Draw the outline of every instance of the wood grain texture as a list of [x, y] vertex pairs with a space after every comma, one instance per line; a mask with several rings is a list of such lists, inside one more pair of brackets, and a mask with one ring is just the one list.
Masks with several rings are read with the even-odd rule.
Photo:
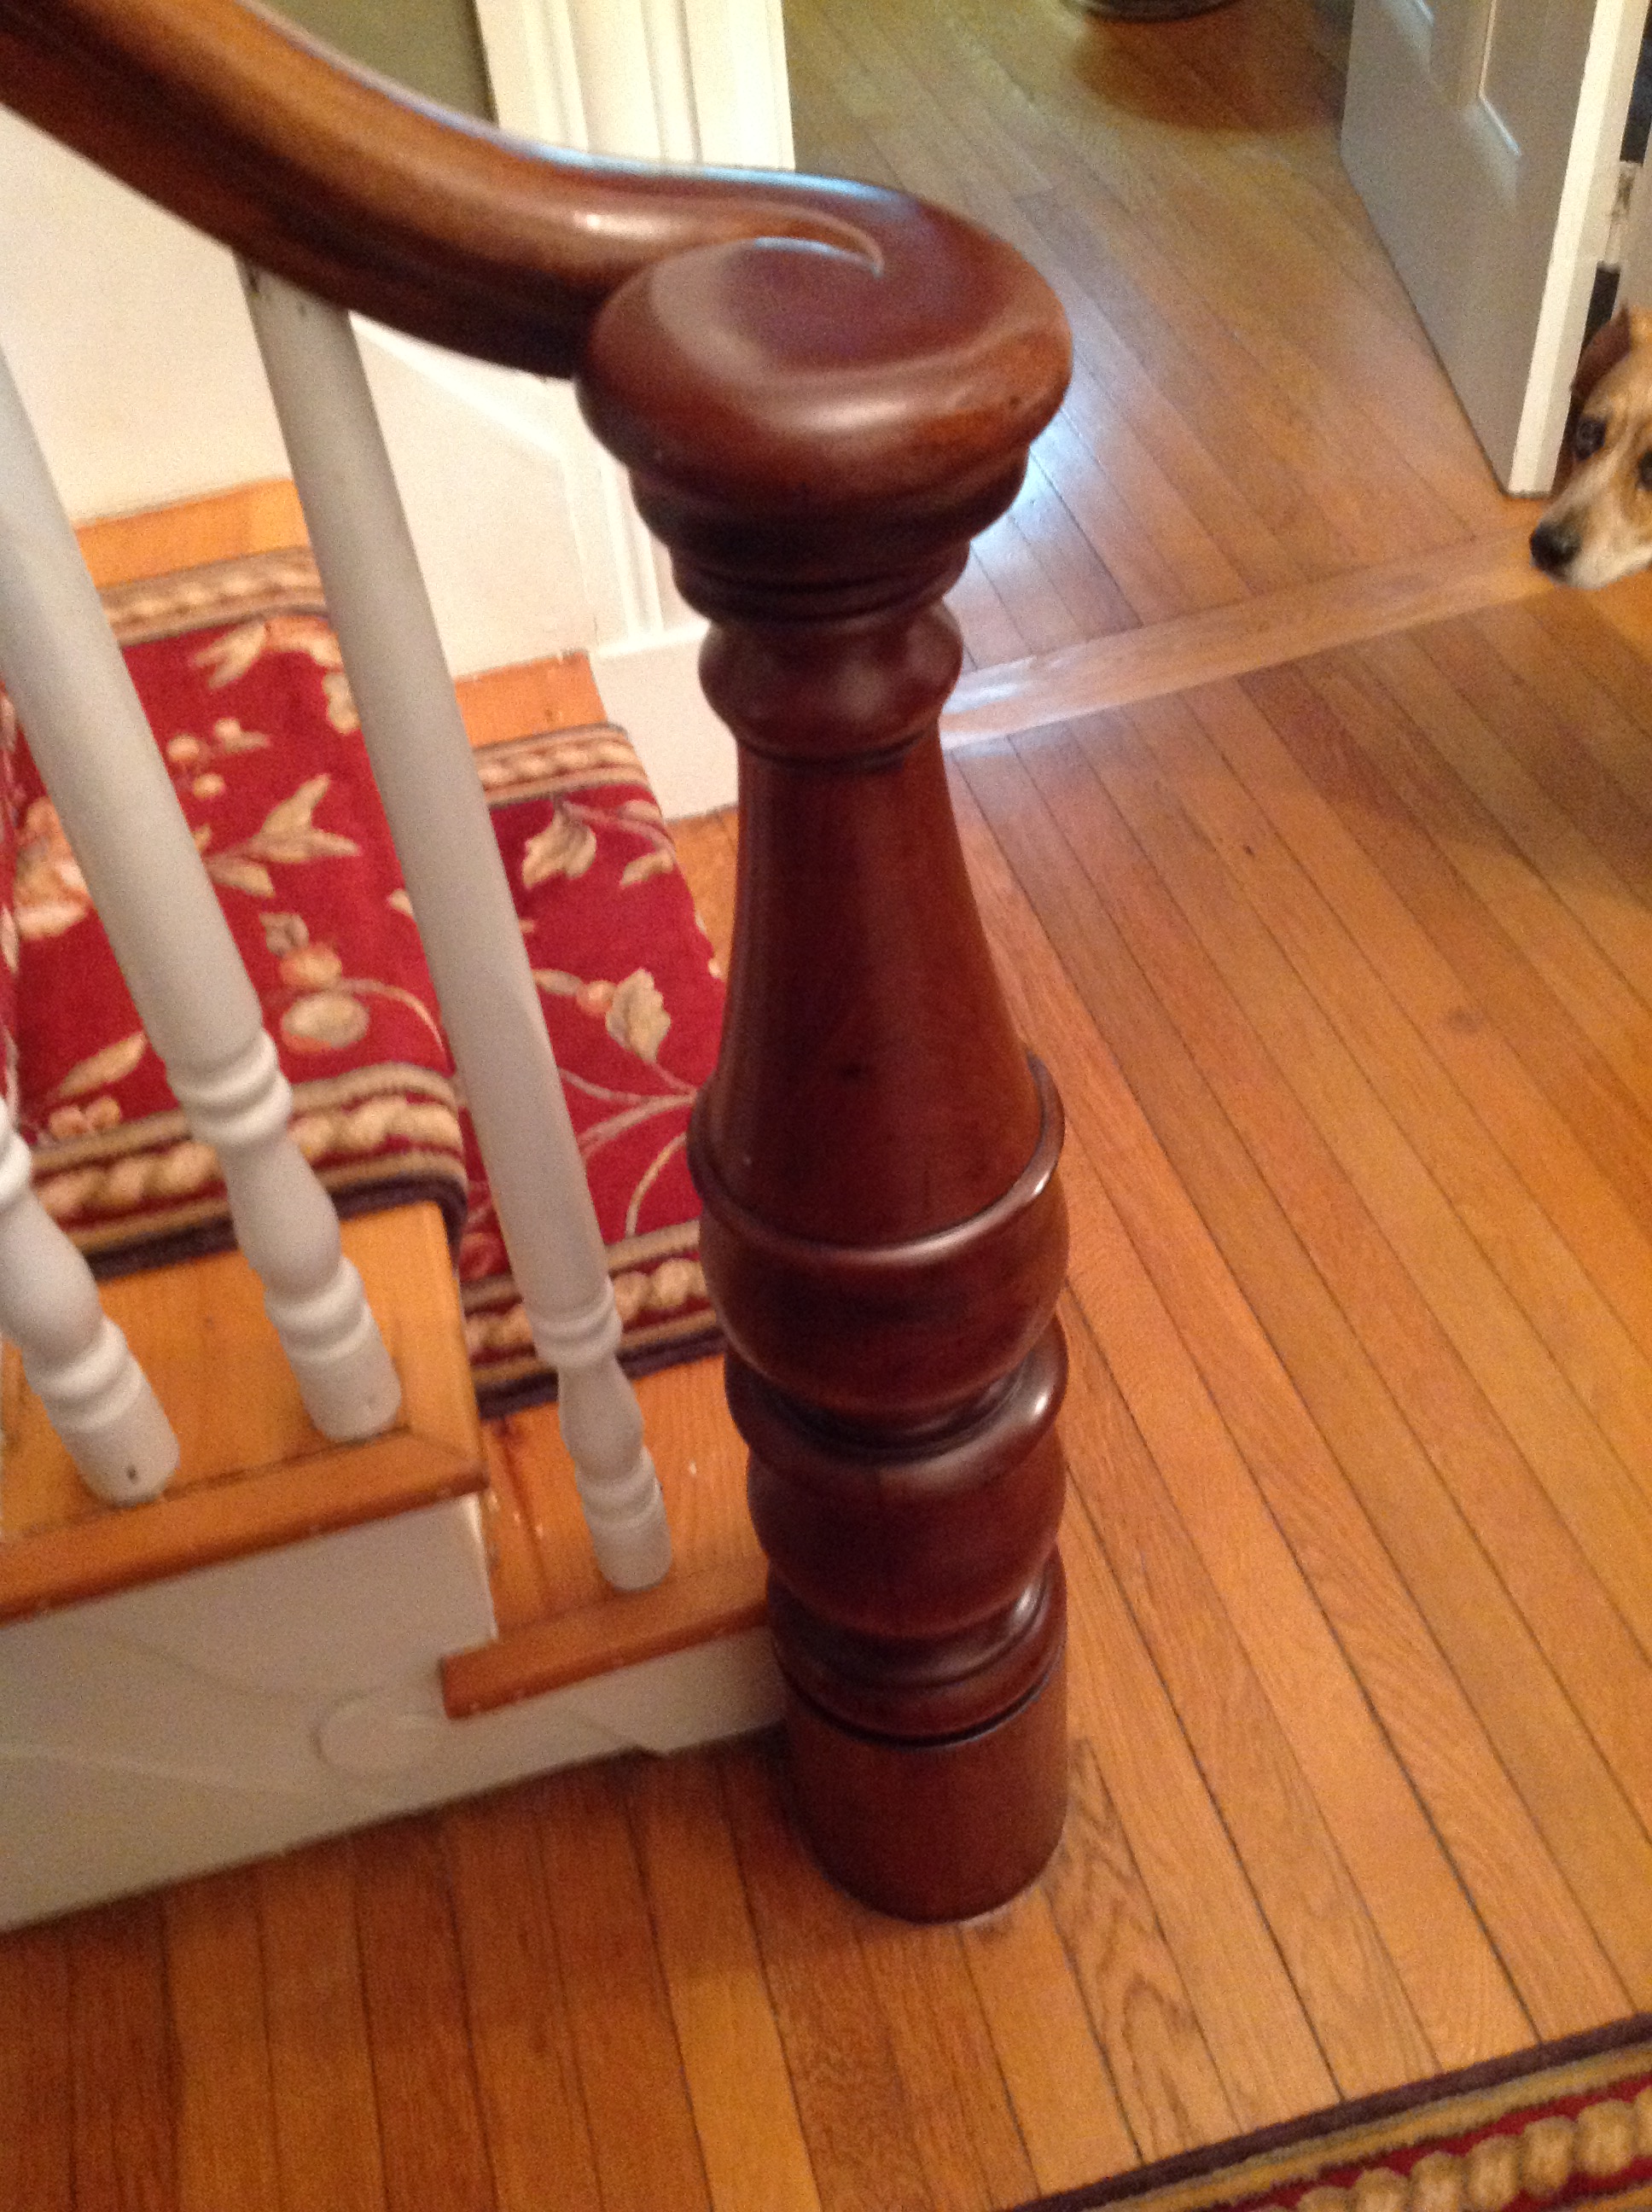
[[[1499, 495], [1336, 158], [1341, 63], [1336, 31], [1260, 6], [1219, 27], [1081, 23], [1049, 0], [1016, 11], [928, 0], [790, 0], [787, 16], [800, 159], [919, 191], [990, 226], [1029, 257], [1056, 289], [1074, 332], [1076, 376], [1060, 418], [1038, 449], [1066, 523], [1102, 564], [1106, 592], [1075, 607], [1060, 585], [1041, 599], [1024, 586], [1060, 533], [1031, 487], [954, 601], [977, 671], [1015, 662], [1035, 693], [1042, 654], [1074, 685], [1096, 642], [1237, 602], [1449, 548], [1498, 532], [1525, 513]], [[1071, 695], [1029, 707], [1020, 727], [1090, 702]]]
[[496, 2203], [470, 2031], [454, 1916], [438, 1831], [429, 1821], [398, 1822], [358, 1834], [350, 1842], [363, 1995], [369, 2030], [387, 2212], [425, 2212], [435, 2203], [462, 2212], [493, 2212]]
[[612, 1770], [583, 1771], [545, 1787], [535, 1797], [543, 1874], [571, 2017], [574, 2055], [605, 2212], [651, 2212], [664, 2203], [692, 2212], [711, 2203], [665, 1976], [653, 1937], [620, 1778]]
[[324, 2203], [335, 2212], [386, 2212], [386, 2195], [355, 1905], [354, 1867], [349, 1844], [335, 1841], [265, 1862], [255, 1872], [264, 2008], [283, 2208]]
[[[173, 2121], [177, 2064], [170, 2038], [161, 1907], [148, 1898], [77, 1917], [66, 1929], [70, 1981], [70, 2057], [74, 2131], [74, 2204], [90, 2212], [171, 2212], [180, 2204]], [[12, 2033], [27, 2033], [27, 2010], [14, 2021]]]
[[553, 2175], [557, 2203], [571, 2212], [596, 2212], [603, 2201], [575, 2056], [571, 2017], [541, 1863], [538, 1825], [531, 1804], [519, 1793], [453, 1808], [440, 1819], [440, 1839], [447, 1872], [480, 2106], [499, 2212], [537, 2212]]
[[634, 1766], [626, 1776], [627, 1802], [713, 2203], [719, 2212], [820, 2212], [820, 2202], [715, 1771], [708, 1760], [675, 1759]]
[[819, 1877], [786, 1815], [773, 1749], [740, 1747], [716, 1756], [730, 1820], [779, 2029], [786, 2049], [799, 2115], [821, 2190], [823, 2212], [939, 2212], [925, 2172], [913, 2110], [895, 2057], [889, 2029], [857, 1936], [871, 1915]]
[[[311, 1425], [252, 1272], [235, 1251], [103, 1285], [102, 1297], [154, 1384], [179, 1438], [181, 1463], [163, 1498], [135, 1509], [108, 1509], [87, 1492], [8, 1346], [4, 1356], [3, 1408], [7, 1464], [0, 1561], [0, 1618], [26, 1613], [426, 1504], [482, 1491], [487, 1480], [456, 1289], [439, 1210], [430, 1204], [356, 1218], [343, 1224], [343, 1250], [357, 1267], [403, 1384], [403, 1401], [392, 1429], [360, 1445], [332, 1446]], [[234, 1367], [237, 1390], [222, 1388], [226, 1364]]]
[[81, 525], [76, 533], [87, 566], [100, 589], [161, 576], [177, 569], [307, 544], [307, 536], [295, 485], [288, 479], [276, 477], [138, 514], [98, 520]]
[[[822, 1881], [790, 1820], [770, 1747], [558, 1778], [391, 1831], [382, 1867], [364, 1842], [300, 1853], [256, 1877], [263, 2006], [283, 2203], [535, 2202], [537, 2142], [554, 2141], [569, 2204], [1000, 2208], [1309, 2104], [1622, 2016], [1641, 1998], [1651, 1942], [1648, 1503], [1638, 1444], [1652, 1200], [1652, 1030], [1638, 819], [1652, 791], [1652, 586], [1585, 599], [1406, 601], [1345, 643], [1305, 621], [1237, 678], [1167, 633], [1151, 692], [1041, 742], [959, 755], [953, 779], [967, 855], [1015, 1023], [1053, 1066], [1067, 1097], [1075, 1504], [1069, 1516], [1073, 1805], [1059, 1859], [1029, 1894], [964, 1932], [893, 1930]], [[1420, 378], [1406, 310], [1334, 165], [1335, 31], [1291, 0], [1242, 0], [1200, 23], [1107, 29], [1034, 0], [1008, 26], [987, 0], [795, 0], [794, 84], [847, 167], [942, 185], [1039, 251], [1079, 336], [1080, 379], [1034, 470], [1040, 488], [956, 595], [972, 635], [1012, 659], [1140, 627], [1096, 538], [1119, 545], [1140, 500], [1134, 586], [1195, 595], [1214, 547], [1252, 599], [1356, 590], [1361, 562], [1456, 585], [1491, 572], [1523, 588], [1500, 503], [1442, 392]], [[0, 2197], [20, 2171], [43, 2203], [179, 2203], [193, 2055], [173, 2040], [166, 1911], [144, 1903], [0, 1941], [0, 1996], [39, 1992], [27, 2019], [0, 2004]], [[708, 1367], [650, 1381], [685, 1557], [738, 1565], [742, 1455]], [[523, 1613], [594, 1601], [571, 1497], [538, 1414], [501, 1431]], [[712, 820], [684, 836], [684, 863], [715, 935], [728, 928], [732, 825]], [[428, 2087], [441, 2143], [408, 2136]], [[36, 2118], [20, 2149], [3, 2124], [26, 2102]]]
[[280, 2212], [281, 2188], [258, 1926], [252, 1875], [240, 1871], [204, 1877], [173, 1887], [163, 1900], [167, 1985], [179, 2088], [175, 2122], [180, 2212], [211, 2212], [228, 2203], [253, 2212]]
[[0, 2036], [0, 2203], [39, 2209], [39, 2212], [69, 2212], [74, 2202], [76, 2166], [69, 1948], [62, 1928], [45, 1928], [0, 1940], [0, 2021], [11, 2024]]

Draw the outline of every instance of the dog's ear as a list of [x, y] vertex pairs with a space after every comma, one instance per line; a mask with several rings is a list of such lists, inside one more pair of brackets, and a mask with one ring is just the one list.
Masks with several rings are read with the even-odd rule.
[[1582, 402], [1604, 375], [1621, 361], [1635, 345], [1652, 343], [1652, 314], [1643, 309], [1621, 308], [1593, 335], [1582, 349], [1571, 386], [1575, 401]]
[[1571, 397], [1552, 490], [1557, 492], [1566, 483], [1574, 466], [1574, 434], [1584, 403], [1597, 383], [1637, 345], [1652, 344], [1652, 312], [1622, 307], [1593, 334], [1582, 349], [1571, 386]]

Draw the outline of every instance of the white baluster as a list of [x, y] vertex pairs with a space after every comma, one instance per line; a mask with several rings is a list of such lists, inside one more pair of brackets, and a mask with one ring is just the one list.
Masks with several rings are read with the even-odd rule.
[[19, 1346], [26, 1375], [88, 1487], [108, 1502], [123, 1505], [154, 1497], [162, 1489], [179, 1461], [176, 1437], [119, 1328], [105, 1315], [87, 1261], [32, 1194], [29, 1153], [0, 1102], [0, 1334]]
[[512, 1267], [539, 1355], [559, 1374], [560, 1414], [598, 1564], [609, 1582], [623, 1589], [651, 1586], [671, 1564], [664, 1505], [634, 1395], [616, 1359], [621, 1330], [593, 1208], [512, 899], [349, 318], [262, 271], [242, 270], [249, 305], [361, 725], [483, 1156]]
[[0, 670], [145, 1028], [197, 1137], [217, 1149], [239, 1243], [264, 1284], [266, 1306], [288, 1355], [312, 1420], [334, 1439], [365, 1437], [386, 1427], [399, 1407], [400, 1388], [354, 1267], [342, 1255], [337, 1212], [287, 1132], [292, 1098], [260, 1018], [260, 1009], [4, 362], [0, 360]]

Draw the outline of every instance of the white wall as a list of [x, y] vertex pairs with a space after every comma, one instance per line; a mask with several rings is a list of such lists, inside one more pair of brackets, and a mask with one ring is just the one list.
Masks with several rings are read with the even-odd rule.
[[[573, 649], [589, 650], [608, 709], [632, 732], [668, 815], [693, 814], [733, 796], [733, 747], [693, 678], [701, 625], [682, 604], [616, 471], [588, 437], [567, 388], [463, 360], [362, 323], [363, 351], [449, 659], [457, 675]], [[288, 471], [229, 256], [0, 110], [0, 337], [64, 501], [75, 520], [143, 509]], [[792, 147], [777, 0], [485, 0], [480, 22], [501, 118], [509, 126], [597, 149], [768, 165], [789, 161]]]

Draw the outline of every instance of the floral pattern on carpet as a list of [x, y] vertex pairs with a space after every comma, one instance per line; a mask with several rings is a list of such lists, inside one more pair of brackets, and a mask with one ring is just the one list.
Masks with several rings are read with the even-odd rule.
[[[549, 1394], [553, 1382], [536, 1358], [333, 637], [308, 555], [264, 556], [105, 595], [161, 753], [295, 1089], [295, 1136], [345, 1212], [429, 1197], [443, 1207], [457, 1251], [471, 1355], [485, 1412]], [[683, 1356], [715, 1339], [698, 1264], [698, 1209], [684, 1161], [688, 1112], [716, 1056], [722, 985], [643, 769], [623, 732], [606, 726], [518, 739], [477, 757], [591, 1185], [626, 1331], [623, 1354], [632, 1365]], [[227, 1203], [215, 1155], [191, 1137], [120, 975], [48, 795], [20, 736], [0, 752], [0, 1017], [18, 1071], [17, 1109], [43, 1203], [104, 1273], [120, 1272], [229, 1243]]]

